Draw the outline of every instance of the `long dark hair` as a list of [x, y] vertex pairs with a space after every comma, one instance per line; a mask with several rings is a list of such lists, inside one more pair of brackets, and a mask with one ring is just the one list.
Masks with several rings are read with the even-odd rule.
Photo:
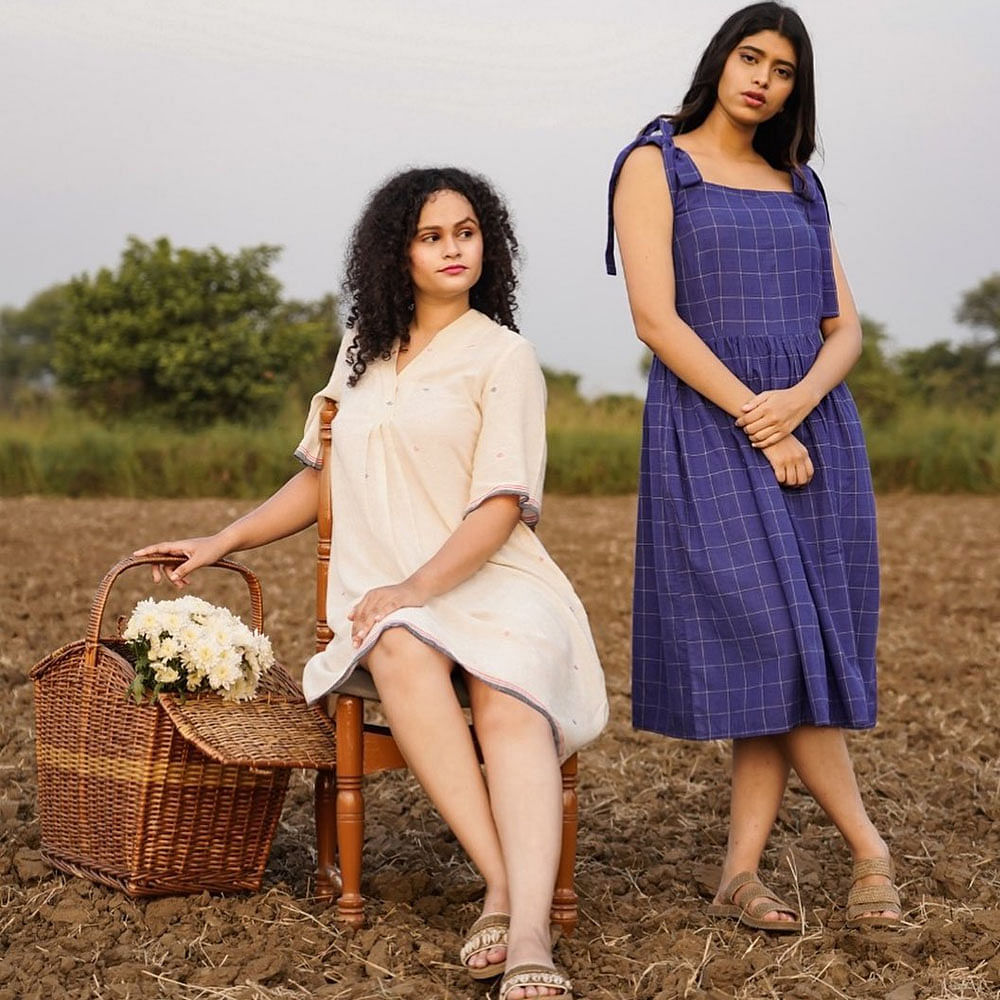
[[470, 305], [499, 323], [517, 332], [514, 316], [518, 246], [506, 204], [484, 177], [449, 167], [411, 169], [393, 176], [371, 195], [354, 230], [349, 246], [343, 290], [348, 304], [347, 328], [358, 328], [355, 341], [346, 354], [352, 370], [347, 385], [354, 386], [374, 358], [388, 359], [396, 338], [407, 344], [414, 303], [408, 252], [424, 204], [431, 195], [446, 190], [461, 194], [470, 202], [478, 219], [483, 241], [482, 275], [470, 292]]
[[762, 2], [750, 5], [732, 14], [713, 37], [701, 58], [679, 111], [669, 116], [677, 134], [693, 130], [703, 123], [716, 103], [718, 86], [727, 58], [745, 37], [770, 29], [786, 38], [795, 49], [797, 62], [794, 87], [782, 111], [757, 127], [752, 145], [774, 168], [793, 171], [808, 162], [816, 147], [815, 87], [812, 45], [806, 28], [795, 10], [776, 2]]

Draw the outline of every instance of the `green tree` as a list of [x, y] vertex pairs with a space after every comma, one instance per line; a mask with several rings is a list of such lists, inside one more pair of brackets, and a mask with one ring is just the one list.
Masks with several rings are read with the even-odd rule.
[[977, 329], [981, 328], [992, 332], [992, 339], [989, 350], [1000, 350], [1000, 271], [982, 280], [977, 287], [965, 292], [956, 313], [957, 321]]
[[204, 251], [172, 247], [167, 237], [148, 244], [131, 236], [116, 270], [103, 269], [94, 276], [82, 275], [68, 283], [68, 311], [57, 333], [54, 366], [58, 379], [79, 406], [104, 419], [148, 415], [189, 427], [219, 420], [247, 422], [272, 416], [305, 374], [329, 370], [329, 358], [339, 336], [331, 296], [316, 303], [281, 302], [281, 283], [269, 272], [281, 249], [268, 245], [245, 248], [229, 256], [214, 246]]
[[1000, 402], [1000, 365], [991, 362], [992, 344], [985, 342], [967, 342], [954, 346], [946, 341], [937, 341], [926, 348], [908, 350], [898, 356], [898, 365], [906, 386], [906, 394], [922, 403], [949, 407], [990, 411], [995, 410]]
[[569, 371], [558, 371], [542, 365], [543, 374], [545, 381], [549, 398], [557, 398], [575, 401], [581, 400], [579, 389], [580, 375]]
[[53, 378], [52, 361], [53, 347], [58, 329], [64, 321], [68, 303], [68, 290], [66, 285], [58, 284], [37, 293], [23, 308], [7, 307], [0, 308], [0, 398], [9, 403], [24, 392], [34, 390], [43, 391]]
[[889, 338], [884, 325], [866, 316], [861, 316], [862, 338], [862, 348], [860, 357], [848, 376], [848, 384], [860, 411], [867, 420], [882, 422], [893, 416], [902, 401], [903, 391], [903, 382], [894, 363], [887, 354]]

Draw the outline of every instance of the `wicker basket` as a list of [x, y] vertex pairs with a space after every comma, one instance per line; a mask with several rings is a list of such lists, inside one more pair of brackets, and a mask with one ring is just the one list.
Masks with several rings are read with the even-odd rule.
[[[227, 703], [214, 693], [178, 698], [162, 694], [156, 705], [136, 705], [128, 695], [134, 672], [122, 640], [99, 638], [106, 602], [114, 581], [126, 569], [155, 562], [180, 563], [182, 558], [157, 556], [125, 558], [108, 571], [95, 596], [85, 638], [54, 651], [33, 668], [39, 808], [43, 857], [56, 868], [101, 882], [136, 896], [259, 888], [284, 799], [291, 767], [334, 768], [333, 725], [320, 709], [307, 706], [295, 682], [277, 664], [263, 676], [257, 698], [242, 704]], [[254, 629], [263, 629], [263, 609], [260, 583], [248, 568], [224, 559], [215, 565], [242, 574], [249, 588]]]

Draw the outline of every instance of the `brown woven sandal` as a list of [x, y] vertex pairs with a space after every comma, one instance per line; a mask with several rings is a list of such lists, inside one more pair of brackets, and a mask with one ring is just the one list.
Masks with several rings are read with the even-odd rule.
[[469, 959], [473, 956], [500, 947], [507, 947], [510, 918], [508, 914], [497, 912], [484, 915], [474, 922], [460, 951], [460, 961], [474, 980], [484, 980], [500, 975], [504, 970], [507, 960], [479, 967], [469, 965]]
[[573, 995], [573, 987], [569, 978], [552, 967], [534, 964], [519, 964], [508, 970], [501, 981], [499, 995], [499, 1000], [507, 1000], [511, 990], [519, 988], [525, 989], [531, 987], [557, 989], [562, 992], [551, 996], [571, 999]]
[[[900, 924], [902, 917], [902, 909], [900, 897], [895, 885], [895, 869], [891, 859], [871, 858], [860, 860], [853, 865], [852, 882], [848, 897], [846, 927], [851, 928], [874, 927], [894, 927]], [[861, 878], [878, 875], [889, 879], [889, 883], [864, 886], [856, 885]], [[880, 911], [893, 911], [895, 916], [886, 917]]]
[[[796, 910], [763, 885], [755, 872], [744, 872], [735, 876], [723, 890], [723, 897], [727, 902], [709, 904], [708, 915], [732, 918], [750, 928], [785, 933], [798, 933], [801, 929], [801, 919]], [[764, 919], [764, 913], [778, 911], [793, 916], [793, 920]]]

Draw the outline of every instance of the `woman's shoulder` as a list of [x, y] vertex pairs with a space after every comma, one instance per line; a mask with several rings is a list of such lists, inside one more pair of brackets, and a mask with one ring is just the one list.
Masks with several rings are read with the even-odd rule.
[[473, 309], [469, 311], [474, 314], [476, 321], [476, 331], [495, 348], [501, 350], [516, 349], [516, 345], [523, 345], [528, 343], [520, 333], [504, 325], [485, 314]]
[[609, 190], [609, 213], [611, 208], [611, 201], [620, 179], [636, 180], [644, 186], [648, 183], [658, 184], [662, 182], [665, 170], [670, 183], [677, 168], [677, 160], [673, 126], [668, 118], [662, 116], [648, 122], [639, 132], [619, 153], [612, 169]]
[[662, 150], [672, 150], [674, 146], [674, 130], [671, 121], [666, 116], [658, 116], [645, 124], [631, 140], [624, 146], [618, 156], [619, 162], [623, 162], [633, 151], [648, 146], [658, 147]]
[[499, 363], [514, 359], [526, 364], [538, 364], [536, 350], [533, 344], [520, 333], [481, 313], [476, 313], [475, 342], [478, 357], [485, 367], [492, 367]]

